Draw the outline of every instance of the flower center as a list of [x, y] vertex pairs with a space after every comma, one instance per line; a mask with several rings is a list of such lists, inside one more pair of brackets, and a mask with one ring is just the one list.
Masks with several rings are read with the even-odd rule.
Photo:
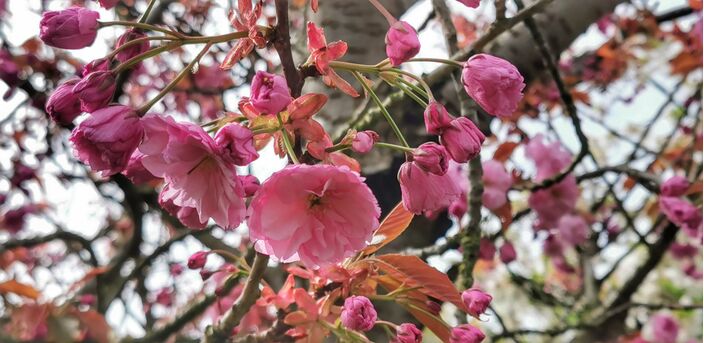
[[308, 204], [309, 204], [308, 208], [311, 209], [322, 204], [322, 197], [319, 196], [315, 194], [310, 194], [308, 197]]

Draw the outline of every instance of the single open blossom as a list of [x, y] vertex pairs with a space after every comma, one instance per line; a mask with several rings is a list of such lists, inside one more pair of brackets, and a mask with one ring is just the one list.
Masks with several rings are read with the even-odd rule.
[[676, 343], [679, 333], [679, 326], [675, 319], [671, 316], [665, 313], [659, 313], [652, 316], [646, 325], [643, 331], [643, 335], [649, 342], [666, 343]]
[[153, 175], [146, 169], [142, 163], [142, 158], [145, 156], [139, 150], [135, 150], [131, 156], [126, 167], [122, 172], [131, 182], [137, 185], [143, 184], [154, 181], [159, 179]]
[[473, 8], [477, 8], [480, 4], [480, 0], [456, 0], [459, 2], [468, 7]]
[[688, 190], [690, 186], [690, 182], [686, 178], [682, 176], [673, 176], [660, 185], [661, 196], [665, 196], [676, 197], [683, 196]]
[[373, 305], [368, 298], [361, 296], [350, 296], [345, 300], [341, 315], [341, 319], [343, 326], [350, 330], [363, 331], [368, 331], [372, 329], [377, 319], [377, 313]]
[[281, 261], [288, 262], [299, 260], [310, 269], [337, 263], [365, 247], [373, 232], [377, 228], [380, 211], [375, 197], [359, 175], [345, 167], [339, 167], [328, 165], [291, 165], [274, 174], [262, 184], [260, 189], [251, 201], [251, 212], [248, 222], [250, 237], [259, 252], [272, 256]]
[[443, 146], [433, 142], [427, 142], [414, 149], [411, 155], [412, 161], [420, 168], [427, 172], [438, 175], [443, 175], [447, 172], [449, 164], [449, 160], [447, 152]]
[[464, 117], [460, 117], [452, 120], [449, 127], [443, 130], [440, 137], [440, 142], [446, 149], [452, 159], [457, 162], [462, 163], [466, 162], [476, 157], [480, 153], [482, 145], [486, 137], [470, 119]]
[[512, 178], [506, 171], [502, 163], [492, 159], [482, 163], [483, 169], [482, 179], [484, 183], [484, 191], [482, 195], [482, 202], [485, 207], [492, 210], [497, 209], [505, 205], [507, 201], [507, 193], [512, 184]]
[[99, 13], [94, 11], [79, 7], [73, 7], [59, 11], [48, 11], [43, 13], [40, 23], [40, 37], [43, 42], [50, 46], [65, 49], [80, 49], [91, 45], [94, 41], [97, 35]]
[[144, 139], [139, 148], [144, 155], [142, 162], [145, 168], [155, 176], [164, 178], [166, 184], [160, 194], [160, 204], [171, 213], [175, 215], [185, 224], [190, 227], [203, 227], [211, 217], [217, 224], [226, 229], [236, 228], [244, 219], [246, 213], [244, 199], [245, 194], [240, 179], [236, 176], [235, 166], [223, 158], [220, 153], [221, 149], [212, 137], [207, 134], [200, 126], [190, 123], [177, 123], [170, 117], [164, 117], [154, 114], [148, 114], [142, 120], [144, 127]]
[[[149, 50], [150, 45], [148, 41], [144, 41], [138, 44], [129, 46], [117, 53], [116, 58], [119, 62], [124, 62], [128, 60]], [[118, 38], [117, 42], [115, 47], [118, 48], [122, 46], [131, 41], [147, 37], [147, 35], [140, 30], [132, 28], [130, 28]]]
[[365, 130], [356, 133], [351, 143], [351, 147], [354, 152], [361, 153], [368, 153], [373, 147], [375, 143], [379, 140], [379, 136], [376, 132], [369, 130]]
[[359, 93], [346, 81], [337, 74], [329, 65], [330, 62], [338, 59], [345, 55], [347, 51], [347, 44], [343, 41], [336, 41], [328, 44], [325, 37], [323, 29], [316, 26], [312, 21], [307, 24], [307, 44], [308, 50], [311, 54], [307, 63], [312, 63], [323, 77], [324, 83], [330, 87], [337, 88], [346, 93], [354, 97], [359, 96]]
[[510, 117], [516, 109], [523, 95], [522, 91], [525, 86], [524, 79], [514, 65], [503, 59], [493, 56], [485, 54], [478, 54], [471, 57], [465, 64], [462, 71], [462, 82], [467, 93], [489, 114], [500, 117]]
[[242, 175], [238, 176], [242, 184], [244, 191], [246, 197], [250, 197], [254, 196], [261, 186], [260, 181], [253, 175]]
[[574, 246], [579, 245], [585, 242], [589, 236], [590, 230], [588, 224], [581, 216], [573, 214], [568, 214], [560, 218], [557, 227], [560, 239], [567, 244]]
[[208, 256], [210, 252], [204, 251], [199, 251], [193, 254], [188, 258], [187, 265], [189, 269], [200, 269], [204, 267], [207, 261]]
[[262, 71], [257, 71], [253, 79], [251, 89], [251, 101], [253, 106], [259, 111], [268, 114], [277, 114], [289, 105], [293, 101], [285, 78], [279, 75], [269, 73]]
[[462, 196], [462, 191], [449, 172], [442, 175], [438, 175], [427, 172], [415, 163], [407, 161], [401, 165], [398, 174], [398, 178], [401, 189], [403, 203], [407, 210], [416, 214], [421, 214], [425, 212], [432, 212], [445, 209]]
[[245, 166], [258, 158], [259, 156], [254, 146], [253, 139], [253, 134], [251, 130], [237, 123], [230, 123], [220, 129], [215, 136], [215, 142], [220, 148], [222, 157], [229, 162], [241, 166]]
[[437, 135], [441, 134], [444, 129], [448, 128], [453, 118], [442, 104], [432, 99], [424, 111], [424, 121], [426, 129], [429, 134], [433, 134]]
[[391, 341], [391, 343], [422, 343], [422, 333], [414, 324], [410, 323], [404, 323], [399, 325], [396, 329], [396, 335]]
[[230, 69], [238, 62], [252, 51], [256, 47], [261, 48], [265, 47], [267, 40], [257, 26], [257, 22], [261, 15], [262, 11], [262, 1], [256, 1], [253, 7], [252, 0], [238, 0], [238, 4], [237, 9], [230, 10], [228, 18], [231, 24], [237, 31], [247, 31], [249, 36], [238, 39], [235, 45], [228, 53], [220, 66], [224, 70]]
[[490, 304], [492, 300], [492, 296], [487, 293], [475, 288], [471, 288], [462, 292], [461, 296], [462, 300], [466, 307], [469, 314], [475, 317], [478, 317], [486, 311]]
[[67, 125], [73, 122], [74, 119], [81, 114], [80, 102], [77, 96], [71, 91], [80, 78], [72, 78], [59, 85], [50, 96], [46, 103], [45, 109], [50, 118], [56, 122], [63, 125]]
[[138, 114], [129, 106], [116, 105], [103, 108], [90, 114], [89, 118], [80, 123], [72, 132], [70, 140], [73, 144], [75, 156], [81, 161], [89, 165], [93, 171], [100, 172], [104, 176], [109, 176], [120, 172], [126, 167], [131, 156], [139, 144], [143, 134], [143, 129]]
[[111, 71], [98, 71], [90, 73], [74, 85], [73, 92], [76, 94], [80, 101], [82, 111], [88, 112], [92, 112], [105, 107], [109, 104], [114, 94], [116, 87], [115, 74]]
[[516, 250], [515, 249], [512, 243], [508, 241], [505, 241], [499, 249], [499, 255], [500, 259], [503, 263], [507, 264], [516, 260], [517, 256]]
[[485, 334], [478, 328], [468, 324], [464, 324], [453, 328], [451, 331], [449, 342], [452, 343], [477, 343], [482, 342], [485, 338]]
[[391, 25], [385, 37], [386, 49], [386, 53], [393, 66], [398, 66], [401, 64], [417, 55], [420, 50], [420, 43], [417, 31], [408, 23], [404, 21], [397, 21]]

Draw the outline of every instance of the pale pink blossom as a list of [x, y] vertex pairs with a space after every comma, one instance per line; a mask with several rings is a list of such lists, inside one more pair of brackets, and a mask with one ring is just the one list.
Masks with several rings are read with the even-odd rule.
[[522, 91], [525, 86], [524, 79], [514, 65], [503, 59], [493, 56], [485, 54], [478, 54], [471, 57], [465, 64], [462, 71], [462, 82], [467, 93], [489, 114], [500, 117], [510, 117], [517, 108], [518, 104], [523, 96]]
[[276, 173], [263, 183], [251, 203], [251, 212], [248, 222], [250, 237], [258, 251], [271, 256], [280, 261], [289, 262], [299, 260], [310, 269], [337, 263], [350, 256], [366, 246], [378, 224], [380, 211], [375, 197], [359, 175], [346, 167], [339, 167], [328, 165], [291, 165]]
[[391, 25], [385, 37], [386, 49], [387, 55], [393, 66], [397, 66], [417, 55], [420, 50], [420, 42], [416, 30], [411, 25], [404, 21], [397, 21]]
[[484, 206], [491, 210], [498, 209], [507, 203], [507, 191], [511, 188], [512, 182], [511, 176], [506, 171], [502, 163], [492, 159], [482, 163], [483, 174], [482, 179], [484, 183], [484, 191], [482, 195], [482, 201]]
[[540, 134], [531, 138], [525, 148], [525, 155], [534, 162], [537, 170], [536, 181], [540, 182], [553, 176], [559, 173], [571, 163], [572, 159], [570, 152], [564, 149], [558, 141], [546, 143], [544, 137]]
[[573, 214], [569, 214], [561, 217], [558, 222], [557, 227], [559, 237], [563, 242], [573, 246], [581, 244], [586, 241], [589, 236], [590, 230], [588, 224], [581, 216]]
[[560, 182], [550, 187], [536, 191], [529, 196], [529, 205], [536, 213], [538, 217], [537, 227], [542, 228], [551, 228], [556, 227], [558, 221], [562, 216], [571, 212], [574, 208], [580, 195], [580, 191], [574, 176], [570, 174]]
[[419, 214], [426, 212], [433, 212], [447, 208], [456, 200], [462, 196], [462, 191], [449, 172], [442, 175], [438, 175], [427, 172], [413, 162], [404, 162], [400, 168], [398, 174], [398, 178], [401, 189], [403, 203], [407, 210], [414, 213]]

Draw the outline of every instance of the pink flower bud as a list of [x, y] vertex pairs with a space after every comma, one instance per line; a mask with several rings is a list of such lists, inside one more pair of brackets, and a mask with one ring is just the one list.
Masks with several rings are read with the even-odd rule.
[[238, 176], [242, 184], [246, 197], [252, 197], [258, 191], [261, 186], [260, 182], [255, 176], [251, 175], [241, 175], [243, 176]]
[[379, 136], [376, 132], [369, 130], [357, 132], [353, 139], [351, 144], [352, 150], [358, 153], [368, 153], [372, 149], [374, 144], [379, 140]]
[[166, 288], [162, 288], [156, 296], [155, 303], [159, 304], [163, 306], [168, 307], [172, 306], [173, 303], [172, 292], [169, 288], [165, 287]]
[[341, 320], [344, 327], [351, 330], [368, 331], [372, 329], [377, 319], [377, 312], [369, 299], [363, 296], [350, 296], [345, 300], [341, 316]]
[[441, 210], [446, 208], [456, 200], [460, 198], [463, 193], [460, 187], [454, 180], [450, 174], [438, 175], [426, 172], [413, 162], [404, 162], [399, 169], [398, 177], [404, 206], [412, 213], [419, 214]]
[[231, 123], [226, 125], [218, 131], [215, 137], [215, 142], [221, 149], [221, 156], [230, 162], [241, 166], [245, 166], [259, 157], [258, 153], [254, 147], [252, 131], [242, 125], [235, 123]]
[[485, 339], [485, 335], [480, 329], [468, 324], [464, 324], [453, 328], [451, 331], [449, 343], [477, 343], [481, 342]]
[[673, 176], [663, 183], [660, 187], [661, 195], [666, 196], [678, 197], [684, 195], [688, 190], [690, 186], [690, 182], [684, 177], [680, 176]]
[[480, 240], [479, 255], [479, 259], [484, 260], [491, 261], [493, 260], [496, 253], [496, 249], [493, 242], [489, 239], [481, 238]]
[[468, 208], [467, 204], [466, 197], [461, 197], [461, 198], [455, 201], [449, 206], [448, 211], [452, 216], [458, 220], [458, 221], [462, 219], [463, 217], [467, 212]]
[[393, 66], [397, 66], [410, 59], [420, 52], [420, 42], [416, 30], [411, 25], [404, 21], [398, 21], [389, 28], [385, 38], [386, 48], [386, 52]]
[[107, 71], [110, 69], [111, 61], [106, 58], [100, 58], [90, 62], [84, 66], [81, 74], [84, 78], [92, 72], [101, 71]]
[[79, 98], [81, 105], [81, 110], [89, 113], [106, 107], [110, 102], [116, 89], [115, 74], [111, 71], [96, 71], [87, 75], [74, 86], [73, 91]]
[[447, 111], [445, 107], [441, 104], [435, 101], [431, 101], [424, 111], [424, 120], [426, 129], [428, 133], [438, 135], [442, 133], [450, 124], [453, 118]]
[[516, 109], [523, 95], [522, 91], [525, 86], [524, 79], [514, 65], [503, 59], [485, 54], [477, 54], [470, 58], [466, 63], [462, 71], [462, 82], [467, 93], [489, 114], [500, 117], [510, 117]]
[[480, 4], [480, 0], [459, 0], [457, 1], [464, 5], [471, 8], [477, 8]]
[[209, 279], [214, 273], [215, 272], [205, 269], [201, 269], [200, 274], [202, 281], [205, 281]]
[[451, 126], [443, 131], [440, 140], [441, 144], [446, 148], [451, 158], [458, 163], [464, 163], [476, 157], [480, 153], [482, 145], [485, 139], [484, 135], [474, 123], [470, 119], [463, 117], [459, 117], [451, 121]]
[[279, 75], [269, 73], [262, 71], [258, 71], [253, 79], [251, 87], [251, 102], [255, 109], [266, 114], [274, 114], [278, 113], [288, 106], [292, 99], [287, 83], [285, 78]]
[[492, 300], [492, 296], [480, 290], [475, 288], [471, 288], [471, 289], [464, 291], [461, 296], [462, 300], [466, 307], [469, 314], [475, 317], [478, 317], [486, 311], [490, 304]]
[[398, 326], [396, 330], [396, 336], [390, 341], [393, 343], [422, 343], [422, 333], [414, 324], [408, 323], [403, 323]]
[[499, 255], [500, 259], [503, 263], [507, 264], [516, 260], [517, 254], [515, 249], [511, 242], [507, 241], [505, 241], [503, 245], [499, 248]]
[[421, 145], [412, 152], [412, 161], [420, 168], [427, 172], [438, 175], [444, 175], [447, 171], [449, 165], [449, 161], [446, 150], [443, 146], [433, 142], [428, 142]]
[[64, 10], [44, 12], [40, 23], [40, 37], [47, 45], [59, 48], [68, 49], [80, 49], [91, 45], [95, 40], [99, 27], [98, 20], [100, 13], [83, 8], [77, 7], [72, 7]]
[[196, 269], [200, 269], [204, 267], [207, 261], [208, 256], [210, 252], [204, 251], [200, 251], [191, 255], [188, 260], [187, 264], [188, 268], [193, 270]]
[[72, 78], [59, 85], [50, 96], [46, 103], [45, 109], [50, 118], [59, 124], [64, 125], [71, 124], [76, 117], [81, 114], [80, 102], [77, 96], [71, 91], [80, 78]]
[[116, 105], [103, 108], [92, 113], [89, 118], [82, 122], [73, 130], [70, 140], [73, 144], [75, 156], [81, 161], [89, 165], [92, 170], [101, 172], [102, 176], [109, 176], [120, 172], [125, 169], [132, 154], [136, 149], [142, 138], [143, 130], [140, 119], [132, 108], [120, 105]]
[[[135, 45], [132, 45], [117, 53], [116, 58], [119, 62], [124, 62], [128, 60], [149, 50], [150, 45], [148, 40], [143, 42]], [[124, 45], [128, 42], [147, 37], [141, 30], [129, 29], [119, 37], [116, 43], [116, 49]]]

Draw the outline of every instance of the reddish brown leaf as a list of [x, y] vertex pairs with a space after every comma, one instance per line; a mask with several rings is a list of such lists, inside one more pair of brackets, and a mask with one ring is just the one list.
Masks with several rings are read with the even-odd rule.
[[87, 332], [91, 340], [100, 343], [106, 343], [110, 342], [109, 336], [111, 329], [103, 315], [94, 310], [89, 310], [87, 311], [75, 311], [74, 314], [78, 319], [82, 325], [82, 326]]
[[10, 280], [0, 283], [0, 294], [4, 294], [11, 293], [25, 297], [35, 300], [39, 297], [40, 293], [34, 287], [18, 282], [15, 280]]
[[391, 242], [404, 232], [408, 227], [414, 216], [414, 214], [405, 209], [402, 203], [399, 203], [386, 217], [382, 222], [374, 234], [371, 244], [362, 251], [362, 254], [369, 255], [377, 251], [384, 246]]
[[515, 142], [504, 142], [498, 147], [494, 154], [493, 159], [498, 161], [501, 162], [506, 162], [510, 157], [515, 149], [519, 144]]
[[442, 342], [448, 342], [450, 337], [450, 330], [442, 320], [436, 316], [430, 315], [430, 314], [420, 310], [405, 306], [404, 306], [414, 317], [435, 334]]
[[502, 226], [502, 230], [506, 230], [511, 223], [513, 219], [511, 205], [510, 201], [506, 201], [506, 202], [502, 207], [492, 210], [492, 211], [501, 221]]

